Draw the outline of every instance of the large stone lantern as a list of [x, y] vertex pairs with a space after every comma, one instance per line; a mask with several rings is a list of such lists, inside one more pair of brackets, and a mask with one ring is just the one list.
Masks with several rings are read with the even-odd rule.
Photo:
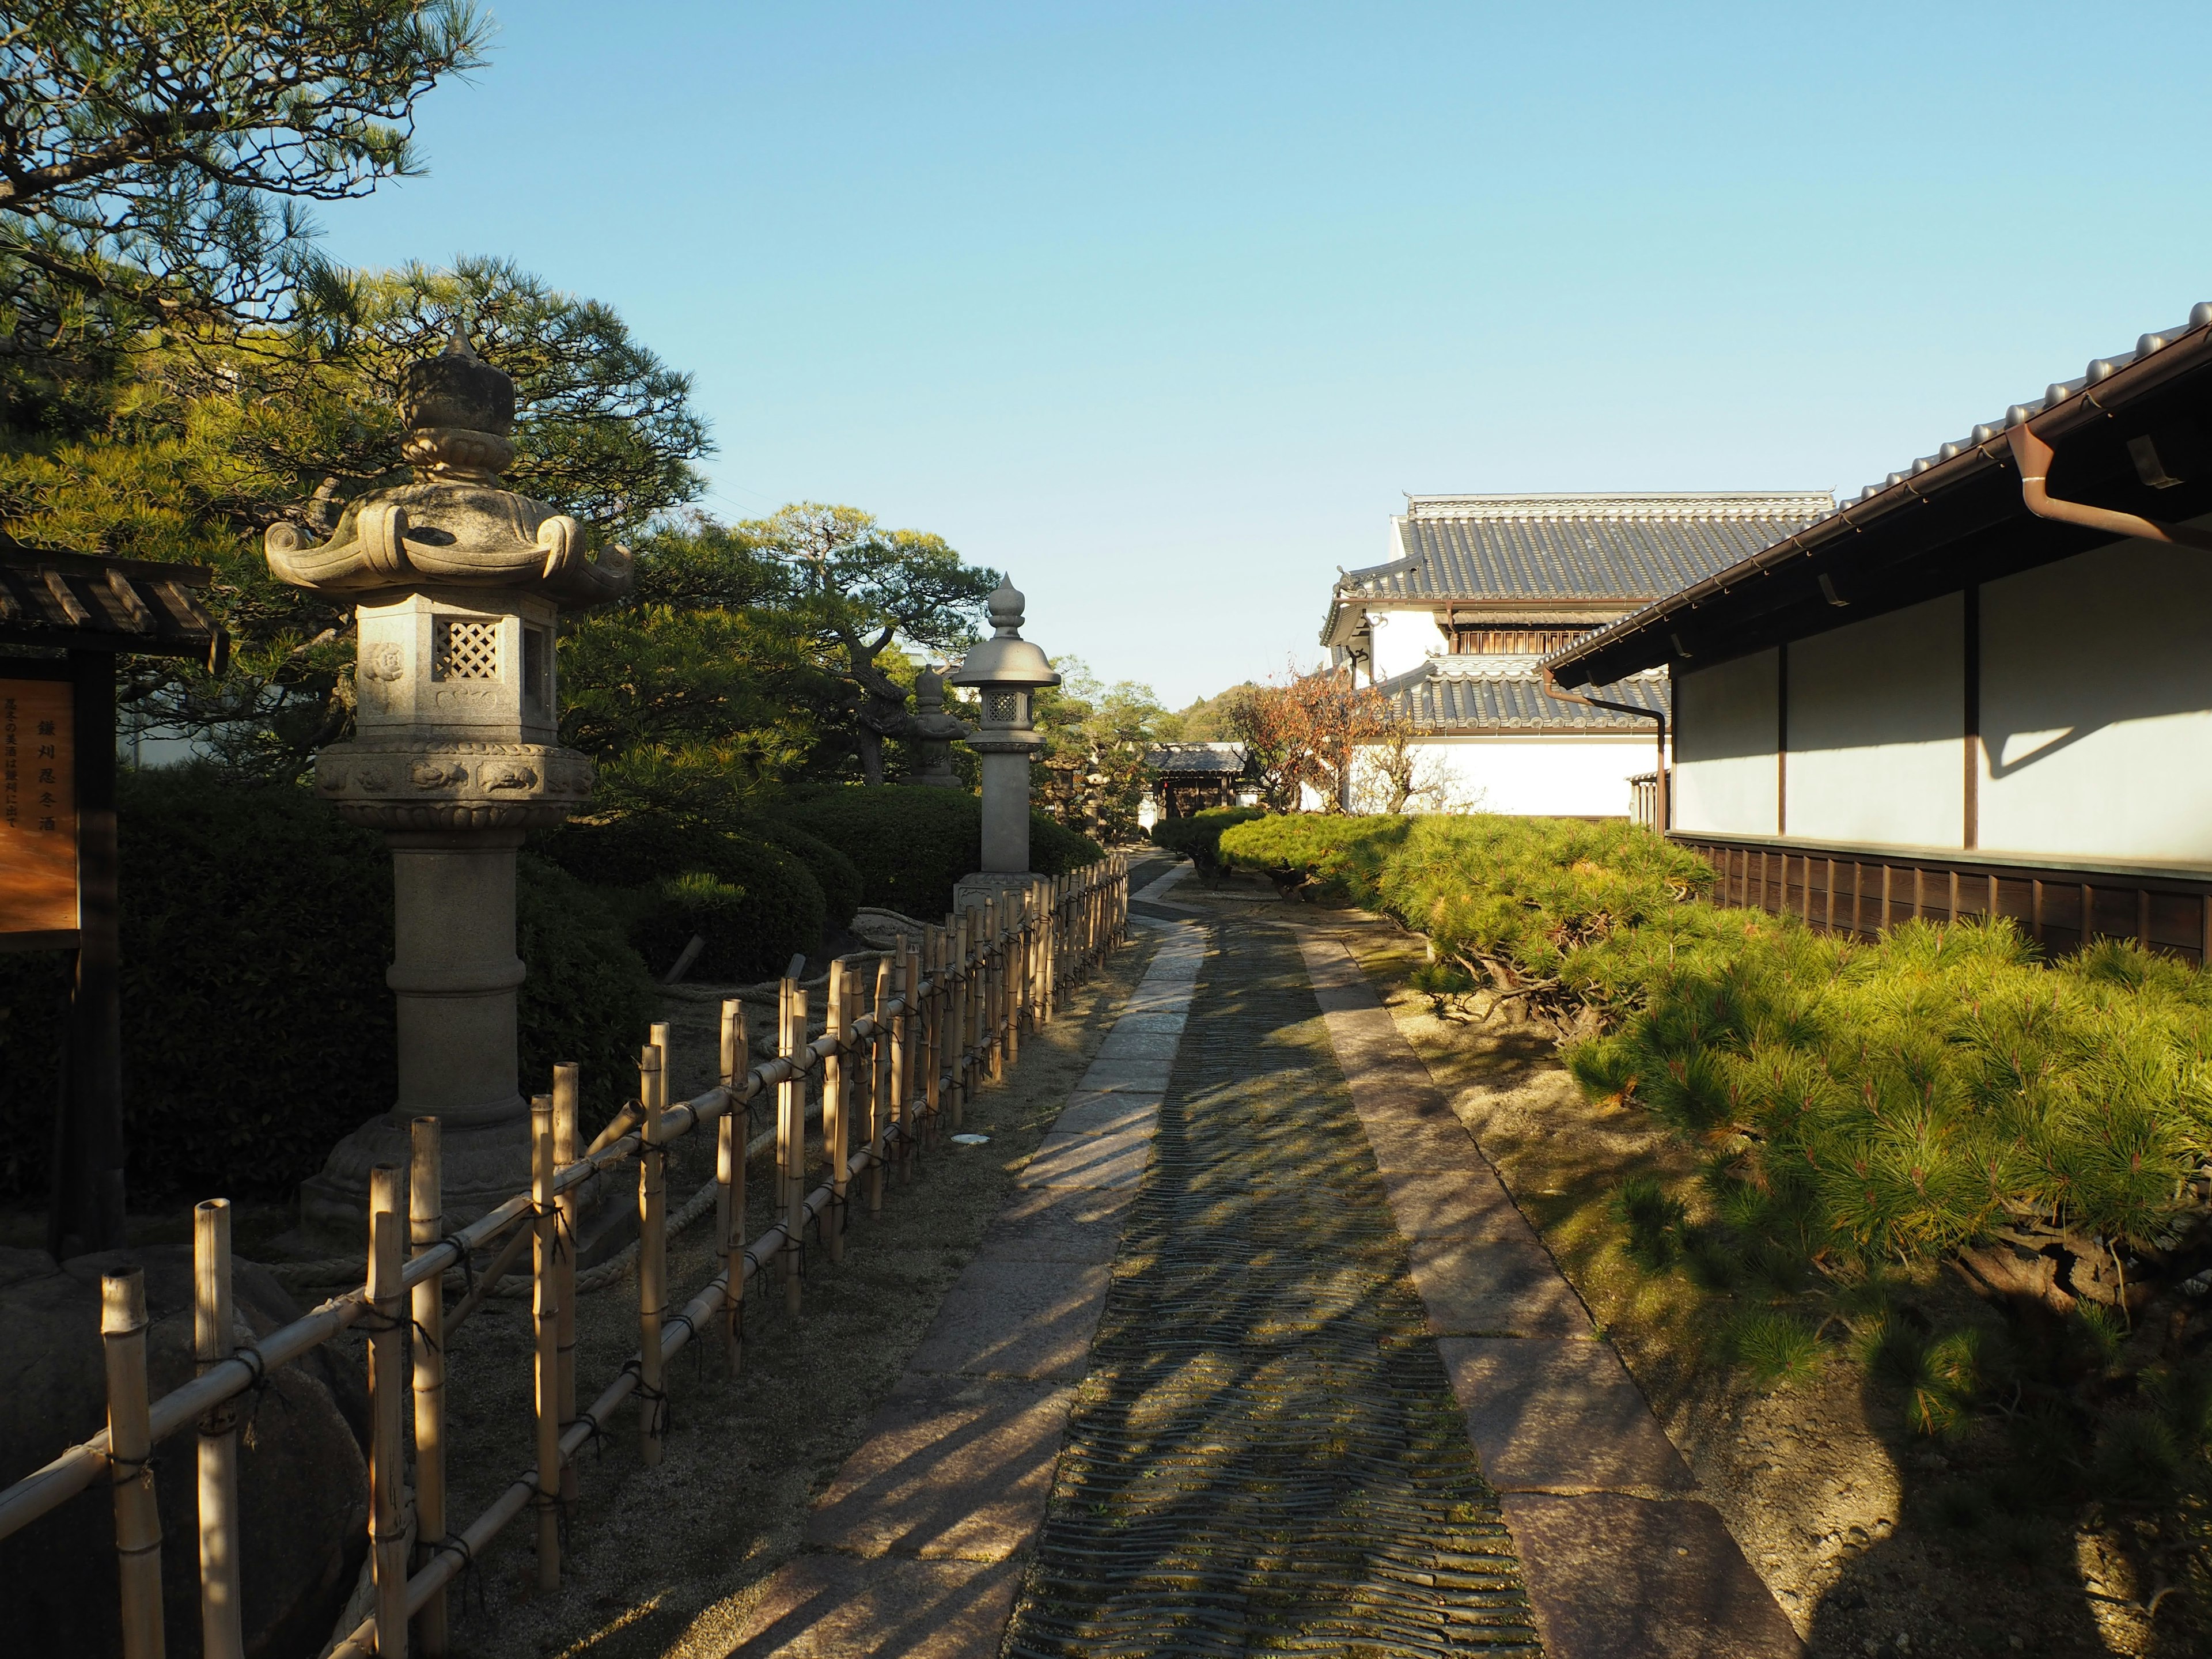
[[969, 744], [981, 756], [981, 870], [957, 884], [958, 902], [965, 907], [1000, 890], [1025, 889], [1033, 878], [1030, 872], [1030, 770], [1031, 757], [1043, 742], [1033, 728], [1033, 693], [1061, 683], [1041, 648], [1020, 637], [1025, 600], [1006, 579], [988, 600], [994, 636], [978, 645], [948, 678], [951, 684], [978, 689], [981, 719]]
[[625, 592], [632, 574], [626, 552], [594, 557], [576, 520], [501, 486], [500, 473], [512, 461], [513, 382], [477, 357], [458, 331], [444, 355], [407, 365], [402, 392], [411, 483], [372, 492], [349, 506], [328, 543], [315, 545], [292, 525], [272, 526], [264, 541], [270, 569], [284, 582], [356, 599], [358, 623], [356, 736], [318, 755], [315, 788], [350, 821], [383, 830], [394, 858], [395, 944], [387, 981], [397, 999], [398, 1097], [392, 1111], [346, 1137], [301, 1193], [304, 1225], [356, 1239], [373, 1165], [406, 1162], [407, 1121], [425, 1115], [442, 1119], [447, 1219], [462, 1223], [527, 1185], [527, 1106], [518, 1088], [516, 991], [526, 974], [515, 950], [515, 855], [527, 830], [559, 822], [585, 804], [594, 781], [590, 761], [557, 745], [555, 629], [560, 607], [594, 605]]

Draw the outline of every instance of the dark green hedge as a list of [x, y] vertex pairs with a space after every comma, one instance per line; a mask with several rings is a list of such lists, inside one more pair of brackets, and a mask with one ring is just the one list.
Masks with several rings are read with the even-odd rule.
[[[776, 816], [836, 848], [857, 866], [862, 884], [862, 902], [924, 919], [939, 916], [951, 908], [954, 885], [981, 864], [981, 804], [978, 798], [959, 790], [929, 787], [853, 785], [826, 789], [792, 800], [779, 809]], [[1064, 874], [1103, 856], [1097, 843], [1034, 811], [1031, 815], [1031, 867], [1041, 874]]]
[[1219, 841], [1224, 830], [1267, 816], [1261, 809], [1238, 807], [1207, 808], [1190, 816], [1158, 820], [1150, 830], [1150, 838], [1161, 848], [1190, 857], [1198, 871], [1209, 878], [1218, 876], [1222, 869]]
[[[130, 1178], [135, 1201], [184, 1194], [278, 1194], [314, 1171], [337, 1138], [393, 1103], [393, 1004], [384, 978], [392, 948], [391, 868], [380, 836], [350, 826], [301, 788], [239, 784], [194, 769], [125, 775], [119, 791], [123, 1052]], [[519, 947], [531, 975], [520, 997], [525, 1077], [543, 1076], [556, 1058], [584, 1063], [587, 1093], [621, 1069], [652, 1014], [641, 966], [605, 912], [561, 872], [525, 858], [518, 894]], [[0, 1190], [37, 1195], [46, 1189], [57, 1091], [56, 1065], [70, 962], [64, 952], [0, 956]]]
[[796, 856], [811, 873], [823, 893], [825, 922], [832, 927], [845, 928], [864, 901], [864, 883], [856, 864], [838, 848], [796, 823], [771, 817], [747, 825], [762, 837]]
[[[769, 841], [729, 830], [689, 827], [662, 815], [634, 812], [601, 823], [568, 824], [540, 836], [535, 843], [542, 853], [579, 879], [605, 887], [630, 890], [631, 938], [655, 974], [665, 973], [694, 931], [707, 934], [712, 966], [694, 969], [702, 978], [719, 974], [748, 981], [781, 973], [793, 954], [814, 951], [823, 940], [828, 909], [822, 886], [799, 856]], [[710, 908], [714, 926], [703, 910], [685, 925], [661, 884], [699, 874], [741, 890], [740, 901], [719, 901]]]

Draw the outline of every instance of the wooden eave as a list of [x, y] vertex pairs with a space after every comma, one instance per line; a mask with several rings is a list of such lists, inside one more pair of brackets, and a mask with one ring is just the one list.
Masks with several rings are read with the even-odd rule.
[[197, 593], [213, 580], [207, 568], [83, 554], [32, 546], [0, 536], [0, 645], [196, 658], [219, 672], [228, 657], [228, 636], [200, 605]]

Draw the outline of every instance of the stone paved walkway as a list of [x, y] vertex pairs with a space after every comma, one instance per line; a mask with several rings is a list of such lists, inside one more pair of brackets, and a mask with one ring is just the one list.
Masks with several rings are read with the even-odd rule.
[[1019, 1659], [1297, 1652], [1385, 1656], [1534, 1650], [1534, 1632], [1496, 1498], [1482, 1479], [1357, 1111], [1337, 1066], [1295, 943], [1279, 930], [1237, 929], [1233, 950], [1210, 958], [1158, 1115], [1152, 1166], [1127, 1224], [1087, 1377], [1079, 1389], [1047, 1522], [1003, 1651]]
[[1155, 896], [1148, 909], [1167, 940], [859, 1449], [814, 1508], [805, 1553], [779, 1571], [736, 1651], [739, 1659], [886, 1654], [921, 1659], [1094, 1659], [1287, 1653], [1388, 1656], [1539, 1651], [1558, 1659], [1791, 1659], [1797, 1641], [1540, 1241], [1328, 927], [1211, 912]]

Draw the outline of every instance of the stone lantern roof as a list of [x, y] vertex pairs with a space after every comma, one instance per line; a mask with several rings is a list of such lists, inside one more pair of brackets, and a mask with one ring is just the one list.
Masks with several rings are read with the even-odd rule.
[[1021, 638], [1019, 630], [1024, 617], [1025, 597], [1004, 578], [987, 602], [994, 635], [969, 651], [957, 669], [947, 678], [952, 685], [1012, 688], [1042, 688], [1059, 685], [1060, 679], [1041, 647]]
[[474, 354], [458, 326], [444, 354], [407, 364], [403, 380], [404, 454], [414, 470], [412, 482], [370, 492], [347, 506], [330, 540], [319, 545], [295, 524], [279, 523], [267, 530], [264, 544], [272, 573], [289, 584], [331, 592], [449, 586], [525, 589], [570, 607], [603, 603], [628, 590], [633, 562], [619, 548], [592, 556], [586, 533], [574, 518], [501, 486], [501, 475], [513, 459], [514, 387], [509, 377]]

